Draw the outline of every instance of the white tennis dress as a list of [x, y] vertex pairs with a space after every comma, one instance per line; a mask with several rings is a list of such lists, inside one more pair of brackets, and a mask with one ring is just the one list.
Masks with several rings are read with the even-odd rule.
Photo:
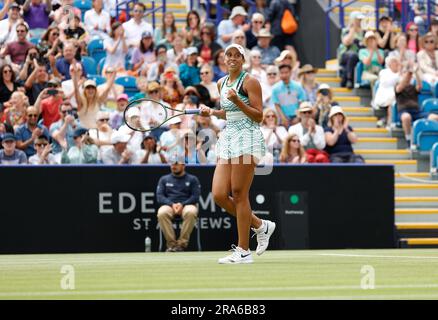
[[254, 156], [256, 161], [261, 159], [266, 154], [266, 148], [264, 139], [259, 124], [251, 119], [244, 113], [240, 109], [236, 104], [227, 99], [227, 94], [230, 89], [234, 89], [239, 97], [245, 104], [249, 105], [249, 98], [245, 94], [242, 88], [244, 80], [248, 73], [243, 70], [238, 78], [231, 84], [228, 84], [229, 74], [224, 80], [221, 85], [220, 92], [221, 109], [225, 110], [227, 123], [225, 129], [220, 134], [216, 147], [216, 152], [219, 159], [227, 159], [236, 158], [245, 155], [249, 155]]

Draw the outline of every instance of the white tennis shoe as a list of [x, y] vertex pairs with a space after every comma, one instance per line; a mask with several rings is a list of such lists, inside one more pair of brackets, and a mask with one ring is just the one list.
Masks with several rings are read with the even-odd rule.
[[258, 245], [256, 250], [256, 254], [260, 256], [261, 255], [265, 252], [268, 247], [270, 237], [273, 233], [275, 231], [276, 225], [274, 222], [267, 220], [262, 220], [262, 227], [258, 229], [257, 230], [253, 228], [253, 230], [257, 236], [257, 241]]
[[219, 264], [246, 264], [253, 263], [253, 259], [250, 250], [244, 250], [241, 248], [234, 245], [232, 245], [232, 250], [233, 252], [229, 255], [223, 258], [220, 258], [218, 261]]

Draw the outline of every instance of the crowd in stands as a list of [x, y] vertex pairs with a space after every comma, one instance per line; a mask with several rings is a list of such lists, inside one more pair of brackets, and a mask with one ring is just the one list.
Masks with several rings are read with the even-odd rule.
[[413, 22], [408, 23], [405, 30], [400, 30], [389, 15], [380, 17], [378, 30], [363, 30], [362, 20], [366, 18], [361, 12], [355, 11], [350, 14], [349, 25], [342, 30], [341, 43], [338, 49], [338, 56], [342, 79], [341, 86], [350, 88], [354, 87], [356, 65], [360, 62], [363, 66], [362, 80], [366, 80], [370, 82], [373, 108], [386, 111], [387, 116], [379, 120], [378, 126], [390, 128], [392, 119], [391, 106], [396, 102], [398, 119], [402, 126], [406, 140], [409, 146], [412, 140], [412, 123], [419, 119], [428, 119], [432, 121], [438, 121], [438, 115], [434, 113], [424, 113], [421, 108], [419, 97], [423, 84], [427, 84], [432, 89], [438, 81], [438, 19], [432, 17], [429, 29], [425, 28], [425, 19], [421, 14], [420, 10], [417, 5], [415, 11], [417, 15]]
[[[224, 60], [224, 48], [231, 43], [241, 44], [246, 49], [244, 70], [260, 80], [265, 111], [261, 128], [269, 151], [264, 162], [287, 163], [328, 162], [363, 162], [362, 157], [354, 155], [352, 146], [357, 138], [344, 112], [333, 99], [333, 92], [328, 84], [317, 83], [315, 79], [316, 69], [310, 65], [301, 65], [293, 45], [292, 36], [284, 34], [280, 25], [282, 13], [288, 8], [295, 13], [295, 7], [287, 0], [257, 1], [256, 10], [237, 5], [231, 8], [230, 15], [217, 26], [205, 20], [197, 11], [188, 11], [185, 27], [180, 31], [176, 26], [174, 15], [169, 11], [163, 16], [162, 25], [154, 29], [144, 18], [146, 7], [141, 3], [135, 4], [129, 13], [116, 17], [112, 1], [92, 0], [92, 9], [82, 12], [74, 6], [73, 0], [34, 0], [16, 1], [6, 0], [0, 14], [0, 59], [0, 164], [159, 164], [167, 162], [173, 152], [182, 152], [188, 163], [215, 163], [215, 141], [226, 124], [224, 120], [191, 115], [172, 119], [166, 126], [146, 134], [131, 130], [123, 121], [123, 112], [130, 101], [146, 97], [160, 101], [178, 109], [195, 108], [202, 103], [216, 109], [221, 106], [217, 81], [228, 73]], [[359, 53], [363, 36], [359, 24], [353, 24], [343, 40], [346, 46], [345, 60], [348, 69], [360, 58], [369, 61], [368, 65], [375, 67], [365, 71], [375, 80], [379, 66], [383, 61], [383, 53], [376, 50], [374, 42], [387, 40], [386, 32], [381, 39], [370, 35], [366, 36], [367, 51]], [[103, 77], [88, 72], [89, 58], [94, 59], [89, 51], [89, 43], [96, 40], [103, 41], [104, 60], [94, 61]], [[135, 78], [136, 92], [128, 91], [118, 78]], [[402, 58], [408, 57], [400, 40], [391, 38], [391, 43], [398, 44]], [[129, 119], [140, 116], [133, 111], [127, 115]], [[412, 48], [411, 40], [405, 39], [405, 47]], [[151, 121], [156, 121], [151, 103]]]

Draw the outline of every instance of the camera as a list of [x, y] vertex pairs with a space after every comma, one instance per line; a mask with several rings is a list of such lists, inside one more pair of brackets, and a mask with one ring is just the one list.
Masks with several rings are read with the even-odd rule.
[[195, 95], [189, 95], [189, 96], [191, 103], [198, 105], [199, 103], [199, 97], [198, 97]]
[[54, 95], [58, 94], [58, 90], [56, 89], [50, 89], [46, 92], [50, 95]]
[[69, 110], [68, 113], [70, 115], [71, 115], [76, 119], [78, 119], [78, 114], [76, 109], [71, 109], [73, 110]]

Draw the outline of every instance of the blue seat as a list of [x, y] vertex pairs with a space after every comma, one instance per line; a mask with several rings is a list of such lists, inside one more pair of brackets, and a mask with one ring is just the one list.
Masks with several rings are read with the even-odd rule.
[[87, 78], [95, 81], [97, 86], [103, 84], [107, 82], [106, 78], [100, 75], [96, 74], [89, 74], [88, 73]]
[[398, 114], [397, 104], [395, 101], [394, 103], [391, 107], [391, 120], [392, 124], [396, 126], [397, 128], [401, 128], [402, 127], [401, 122], [399, 119]]
[[40, 41], [40, 39], [38, 38], [32, 38], [31, 37], [30, 42], [36, 46]]
[[95, 62], [99, 62], [102, 58], [106, 57], [106, 50], [104, 49], [103, 40], [99, 39], [95, 39], [90, 41], [87, 47], [88, 55], [93, 58]]
[[431, 173], [434, 177], [438, 177], [438, 143], [435, 143], [432, 147], [430, 155], [430, 161]]
[[103, 68], [105, 64], [106, 57], [104, 57], [100, 59], [97, 66], [97, 74], [102, 75], [103, 69]]
[[412, 132], [412, 148], [417, 151], [421, 153], [429, 153], [433, 145], [438, 142], [438, 122], [434, 121], [430, 121], [426, 119], [419, 119], [414, 122]]
[[124, 93], [125, 93], [129, 96], [127, 97], [131, 97], [134, 95], [139, 92], [139, 91], [136, 84], [136, 78], [131, 76], [125, 76], [117, 78], [116, 77], [115, 83], [123, 86], [124, 88]]
[[425, 100], [424, 100], [422, 104], [422, 110], [423, 112], [432, 113], [437, 113], [438, 115], [438, 98], [430, 98]]
[[[427, 99], [433, 98], [432, 89], [429, 83], [424, 81], [422, 81], [422, 88], [419, 94], [418, 95], [418, 102], [421, 107], [423, 102], [423, 101]], [[413, 84], [416, 85], [416, 80], [414, 80]]]
[[363, 63], [359, 61], [356, 66], [355, 69], [355, 73], [354, 77], [355, 79], [354, 84], [355, 88], [370, 88], [370, 81], [366, 80], [362, 80], [362, 76], [364, 67], [364, 64]]
[[97, 69], [95, 60], [93, 58], [86, 56], [82, 56], [82, 60], [81, 60], [85, 70], [84, 74], [95, 74], [97, 73]]
[[92, 9], [92, 0], [75, 0], [73, 6], [81, 10], [81, 20], [84, 21], [84, 18], [85, 12], [91, 9]]

